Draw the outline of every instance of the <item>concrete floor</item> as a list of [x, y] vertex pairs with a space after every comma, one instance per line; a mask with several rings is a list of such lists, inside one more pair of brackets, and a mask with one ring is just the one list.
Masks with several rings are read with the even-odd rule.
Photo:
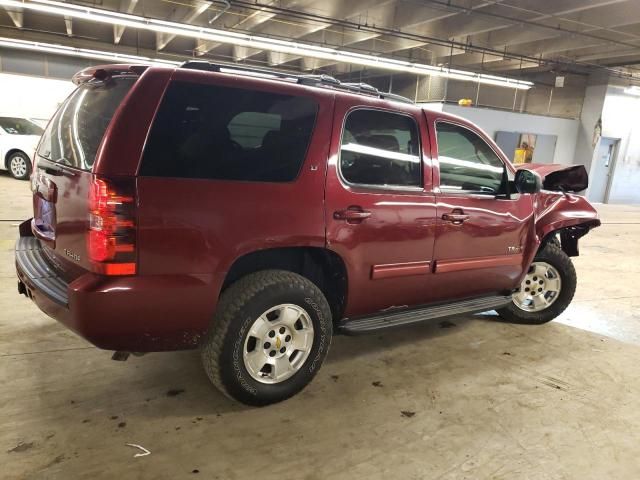
[[[400, 479], [570, 479], [639, 478], [640, 412], [638, 400], [640, 393], [640, 297], [635, 287], [640, 270], [640, 206], [602, 206], [603, 225], [581, 241], [582, 256], [575, 260], [579, 278], [577, 298], [560, 320], [541, 327], [511, 325], [493, 321], [493, 316], [466, 316], [375, 336], [335, 338], [327, 361], [313, 383], [303, 393], [286, 402], [263, 409], [250, 409], [227, 400], [209, 384], [195, 352], [155, 354], [121, 363], [111, 361], [109, 352], [98, 350], [52, 321], [16, 292], [13, 257], [17, 221], [31, 216], [28, 184], [0, 175], [0, 418], [0, 478], [228, 479], [260, 478], [347, 479], [395, 478]], [[141, 444], [152, 454], [134, 459], [138, 450], [125, 444]]]

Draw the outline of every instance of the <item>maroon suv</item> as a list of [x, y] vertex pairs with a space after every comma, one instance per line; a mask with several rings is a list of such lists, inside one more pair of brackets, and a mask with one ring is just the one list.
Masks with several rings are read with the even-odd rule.
[[191, 61], [179, 68], [114, 65], [86, 69], [73, 78], [78, 88], [56, 112], [39, 145], [32, 180], [34, 218], [22, 223], [15, 253], [19, 292], [31, 298], [39, 308], [100, 348], [116, 350], [121, 358], [130, 353], [201, 347], [204, 368], [213, 383], [227, 395], [247, 404], [262, 405], [286, 399], [308, 384], [326, 357], [333, 332], [361, 333], [463, 313], [497, 310], [501, 316], [513, 322], [544, 323], [556, 317], [571, 302], [577, 278], [569, 257], [578, 254], [578, 238], [600, 223], [595, 211], [583, 197], [568, 192], [582, 189], [579, 172], [546, 166], [515, 169], [485, 132], [461, 118], [426, 110], [409, 101], [362, 84], [343, 83], [327, 76], [296, 76]]

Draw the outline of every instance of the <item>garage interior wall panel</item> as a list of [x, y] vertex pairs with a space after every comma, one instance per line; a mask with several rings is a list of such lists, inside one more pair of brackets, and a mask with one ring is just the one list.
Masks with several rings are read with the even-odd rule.
[[1, 64], [3, 72], [39, 76], [46, 76], [46, 66], [45, 55], [37, 53], [19, 50], [10, 50], [6, 49], [1, 51]]
[[2, 97], [0, 103], [0, 115], [33, 118], [47, 120], [54, 114], [59, 105], [75, 88], [71, 81], [67, 81], [31, 76], [0, 73], [0, 90]]
[[[480, 126], [491, 138], [495, 139], [497, 132], [531, 133], [531, 134], [555, 136], [557, 140], [554, 153], [552, 158], [543, 158], [543, 155], [536, 155], [534, 160], [538, 163], [549, 163], [570, 164], [574, 163], [576, 142], [579, 124], [578, 120], [552, 117], [513, 112], [508, 112], [486, 108], [466, 107], [461, 107], [457, 105], [443, 104], [443, 111], [464, 117]], [[547, 148], [543, 151], [550, 152], [552, 149]]]
[[95, 62], [65, 56], [45, 54], [7, 49], [0, 49], [0, 114], [47, 120], [51, 117], [59, 105], [75, 88], [71, 81], [71, 76]]

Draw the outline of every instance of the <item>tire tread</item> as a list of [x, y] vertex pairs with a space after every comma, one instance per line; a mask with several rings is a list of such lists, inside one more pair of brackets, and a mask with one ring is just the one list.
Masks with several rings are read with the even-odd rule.
[[497, 311], [502, 318], [512, 323], [540, 325], [549, 322], [561, 314], [568, 306], [571, 302], [575, 293], [577, 278], [575, 268], [570, 258], [561, 248], [558, 242], [551, 241], [544, 244], [535, 256], [534, 261], [544, 261], [548, 260], [563, 274], [562, 285], [560, 294], [562, 298], [559, 298], [548, 308], [539, 312], [527, 312], [521, 309], [512, 303], [507, 306]]
[[[232, 400], [237, 400], [228, 389], [222, 378], [222, 355], [230, 326], [242, 308], [254, 298], [267, 289], [278, 285], [289, 284], [306, 291], [312, 296], [324, 298], [318, 287], [306, 278], [293, 272], [281, 270], [264, 270], [253, 273], [241, 278], [224, 291], [219, 302], [210, 327], [203, 342], [201, 350], [201, 356], [204, 369], [209, 379], [219, 391]], [[329, 319], [331, 318], [330, 310], [325, 300], [325, 309]], [[295, 391], [282, 400], [294, 395]], [[332, 336], [329, 335], [329, 343]]]

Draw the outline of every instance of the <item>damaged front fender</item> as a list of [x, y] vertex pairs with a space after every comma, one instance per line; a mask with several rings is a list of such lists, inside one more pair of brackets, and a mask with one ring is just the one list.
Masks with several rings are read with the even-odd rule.
[[559, 233], [562, 248], [570, 257], [579, 255], [578, 246], [578, 240], [593, 228], [600, 226], [600, 222], [597, 211], [584, 197], [574, 194], [553, 192], [543, 190], [537, 194], [534, 203], [535, 224], [537, 239], [542, 243], [552, 235]]

